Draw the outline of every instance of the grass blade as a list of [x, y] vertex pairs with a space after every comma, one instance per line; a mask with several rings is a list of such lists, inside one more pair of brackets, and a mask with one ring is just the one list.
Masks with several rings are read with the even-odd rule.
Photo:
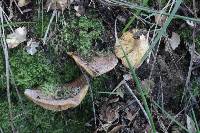
[[147, 102], [145, 95], [145, 93], [143, 91], [141, 84], [141, 82], [137, 76], [136, 71], [135, 73], [135, 69], [130, 62], [124, 50], [120, 44], [117, 36], [116, 25], [116, 21], [115, 23], [115, 33], [116, 43], [121, 46], [121, 48], [128, 64], [131, 74], [132, 77], [136, 84], [136, 87], [139, 92], [140, 96], [141, 94], [142, 101], [144, 105], [144, 107], [150, 122], [152, 130], [153, 130], [153, 133], [157, 133], [156, 132], [155, 124], [154, 124], [152, 115], [148, 105]]

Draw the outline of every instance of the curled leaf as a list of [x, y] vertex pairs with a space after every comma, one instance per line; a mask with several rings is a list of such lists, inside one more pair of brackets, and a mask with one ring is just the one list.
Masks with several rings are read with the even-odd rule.
[[77, 54], [72, 52], [68, 52], [68, 55], [70, 55], [78, 65], [84, 69], [90, 76], [95, 77], [99, 76], [105, 73], [110, 71], [111, 70], [117, 65], [118, 61], [118, 60], [114, 54], [110, 54], [106, 56], [102, 55], [103, 56], [95, 56], [91, 58], [93, 59], [89, 60], [89, 61], [82, 58]]
[[25, 92], [24, 92], [27, 97], [36, 104], [44, 108], [49, 110], [60, 111], [65, 110], [69, 108], [73, 108], [79, 105], [84, 98], [88, 90], [89, 86], [87, 82], [83, 76], [68, 84], [63, 85], [68, 89], [73, 89], [80, 88], [80, 92], [75, 95], [66, 99], [55, 99], [49, 96], [44, 95], [41, 90], [37, 89], [37, 90], [26, 89]]
[[8, 35], [6, 41], [8, 45], [8, 48], [15, 48], [16, 47], [21, 43], [25, 41], [26, 41], [26, 39], [27, 31], [25, 27], [20, 27], [18, 28], [12, 33]]
[[[133, 35], [137, 30], [134, 30], [134, 33], [128, 32], [123, 33], [122, 37], [119, 40], [119, 44], [116, 43], [115, 46], [115, 52], [116, 56], [122, 60], [122, 64], [126, 67], [128, 68], [129, 67], [126, 59], [124, 55], [124, 54], [123, 50], [126, 52], [124, 53], [126, 53], [130, 63], [135, 67], [138, 68], [142, 63], [141, 61], [144, 55], [148, 49], [149, 48], [148, 41], [147, 37], [143, 35], [139, 35], [141, 36], [137, 39], [135, 39]], [[123, 49], [122, 51], [122, 47]]]

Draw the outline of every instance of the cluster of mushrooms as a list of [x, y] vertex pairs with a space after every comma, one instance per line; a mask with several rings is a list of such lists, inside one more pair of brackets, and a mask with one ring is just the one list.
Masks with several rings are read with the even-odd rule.
[[[83, 70], [92, 77], [97, 77], [114, 69], [115, 67], [118, 63], [118, 58], [120, 59], [122, 64], [126, 67], [128, 68], [127, 62], [123, 52], [125, 52], [128, 58], [130, 63], [135, 67], [138, 68], [142, 63], [142, 59], [149, 47], [148, 42], [148, 37], [142, 34], [137, 37], [134, 36], [141, 31], [135, 29], [134, 30], [123, 33], [123, 35], [116, 41], [114, 49], [115, 54], [111, 53], [107, 55], [101, 55], [95, 56], [89, 61], [84, 59], [79, 55], [75, 52], [68, 52], [68, 54], [76, 63]], [[60, 111], [75, 107], [79, 105], [86, 95], [88, 91], [89, 87], [89, 85], [87, 81], [84, 76], [82, 76], [70, 83], [64, 85], [66, 89], [80, 88], [80, 90], [77, 95], [75, 95], [72, 97], [65, 99], [54, 99], [51, 97], [45, 96], [40, 89], [33, 89], [35, 90], [27, 89], [25, 91], [25, 95], [36, 104], [44, 108], [49, 110]]]

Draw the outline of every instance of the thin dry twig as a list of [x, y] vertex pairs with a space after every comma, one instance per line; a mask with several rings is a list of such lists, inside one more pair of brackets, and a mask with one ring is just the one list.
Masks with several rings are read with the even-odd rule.
[[149, 124], [150, 126], [151, 124], [149, 118], [145, 110], [140, 101], [137, 97], [133, 92], [132, 90], [126, 82], [124, 84], [127, 89], [129, 92], [133, 97], [136, 101], [140, 107], [146, 118]]
[[[3, 25], [4, 25], [4, 21], [3, 14], [2, 10], [4, 9], [0, 8], [0, 12], [1, 24], [1, 28], [0, 33], [2, 37], [2, 45], [4, 53], [5, 60], [6, 72], [6, 81], [7, 85], [6, 83], [7, 91], [7, 97], [9, 108], [10, 123], [11, 129], [12, 127], [12, 132], [15, 133], [16, 131], [14, 125], [13, 119], [12, 108], [11, 100], [10, 87], [10, 77], [9, 66], [10, 68], [9, 64], [9, 60], [8, 49], [5, 38], [5, 33]], [[0, 4], [1, 6], [1, 2]]]

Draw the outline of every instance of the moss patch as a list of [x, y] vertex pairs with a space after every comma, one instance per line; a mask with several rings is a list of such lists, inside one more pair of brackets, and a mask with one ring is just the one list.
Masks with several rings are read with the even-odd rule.
[[94, 44], [95, 46], [95, 41], [99, 40], [104, 30], [101, 20], [96, 19], [92, 17], [88, 17], [84, 16], [80, 17], [79, 18], [73, 15], [70, 17], [70, 21], [66, 20], [66, 25], [64, 25], [63, 31], [63, 35], [65, 43], [66, 49], [68, 51], [78, 51], [80, 54], [85, 55], [89, 55], [92, 51]]
[[44, 52], [40, 51], [36, 54], [32, 56], [27, 53], [24, 49], [20, 49], [12, 51], [10, 58], [11, 69], [12, 69], [15, 80], [17, 86], [23, 89], [27, 88], [36, 87], [41, 85], [45, 83], [49, 83], [60, 84], [65, 83], [73, 79], [79, 75], [79, 71], [76, 65], [72, 62], [67, 60], [62, 62], [62, 66], [59, 66], [59, 62], [55, 63], [51, 62], [45, 55]]
[[[66, 114], [62, 113], [64, 112], [54, 112], [46, 110], [45, 110], [30, 102], [26, 101], [24, 101], [25, 109], [25, 114], [22, 113], [23, 111], [20, 105], [16, 104], [13, 106], [14, 122], [15, 126], [20, 133], [28, 133], [37, 132], [41, 133], [45, 132], [58, 133], [68, 132], [70, 133], [85, 132], [89, 132], [87, 128], [84, 127], [84, 125], [89, 119], [89, 114], [86, 114], [84, 110], [79, 108], [73, 110], [73, 113], [69, 112], [66, 111]], [[8, 133], [12, 130], [11, 129], [9, 125], [8, 106], [8, 102], [0, 100], [0, 122], [1, 120], [0, 126], [4, 132]], [[70, 113], [70, 115], [66, 115], [69, 113]]]

